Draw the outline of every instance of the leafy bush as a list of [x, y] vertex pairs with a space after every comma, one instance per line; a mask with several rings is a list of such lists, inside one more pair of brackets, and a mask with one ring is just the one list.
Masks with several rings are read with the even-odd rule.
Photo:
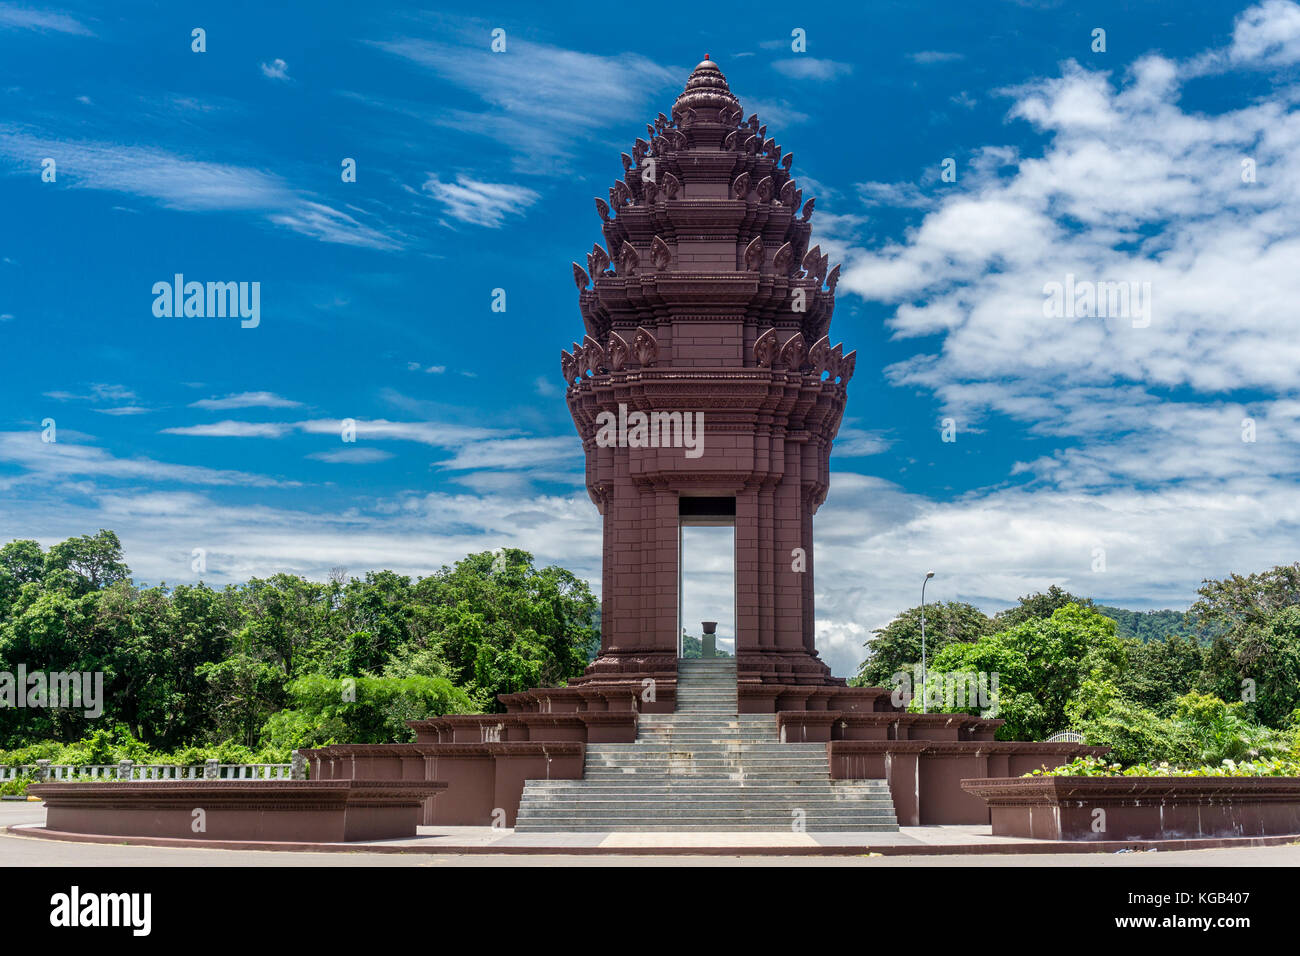
[[1225, 760], [1216, 765], [1176, 766], [1166, 762], [1154, 764], [1141, 763], [1122, 768], [1119, 763], [1108, 763], [1105, 759], [1091, 756], [1077, 758], [1070, 763], [1051, 769], [1038, 769], [1023, 776], [1080, 776], [1099, 777], [1122, 776], [1189, 777], [1221, 777], [1300, 776], [1300, 761], [1292, 757], [1276, 758], [1262, 758], [1246, 761]]
[[405, 721], [453, 713], [471, 713], [480, 709], [475, 701], [444, 677], [409, 676], [400, 678], [366, 676], [354, 679], [333, 679], [310, 674], [288, 684], [291, 706], [271, 716], [263, 727], [261, 736], [273, 747], [286, 750], [323, 746], [333, 743], [380, 743], [409, 741], [413, 736]]

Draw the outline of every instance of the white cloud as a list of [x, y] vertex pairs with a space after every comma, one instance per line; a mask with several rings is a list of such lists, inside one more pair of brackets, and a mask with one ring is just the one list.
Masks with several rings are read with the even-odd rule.
[[83, 24], [72, 17], [64, 14], [34, 9], [14, 3], [0, 3], [0, 29], [5, 28], [24, 29], [45, 32], [54, 32], [82, 36], [94, 36], [93, 32]]
[[772, 67], [787, 78], [800, 80], [807, 79], [822, 81], [831, 81], [850, 74], [853, 68], [851, 64], [801, 55], [796, 57], [774, 61]]
[[965, 55], [961, 53], [929, 50], [906, 54], [908, 58], [919, 65], [928, 65], [954, 62], [964, 59]]
[[585, 495], [560, 497], [531, 494], [449, 494], [403, 495], [359, 503], [355, 509], [310, 511], [262, 504], [229, 504], [192, 491], [159, 491], [131, 494], [97, 491], [86, 500], [71, 501], [66, 494], [36, 494], [24, 503], [0, 497], [0, 525], [14, 537], [32, 537], [47, 545], [97, 527], [114, 528], [123, 542], [126, 558], [137, 580], [178, 584], [197, 580], [190, 564], [194, 547], [205, 549], [208, 569], [202, 578], [217, 585], [282, 571], [324, 580], [334, 566], [343, 566], [358, 574], [385, 567], [408, 575], [427, 575], [474, 552], [514, 546], [532, 552], [541, 564], [560, 564], [598, 585], [601, 538], [594, 508]]
[[368, 464], [387, 460], [393, 457], [392, 453], [379, 449], [350, 447], [335, 451], [312, 453], [306, 457], [313, 459], [331, 463], [356, 464]]
[[279, 438], [293, 429], [293, 425], [286, 423], [259, 423], [228, 420], [214, 423], [185, 426], [170, 427], [160, 430], [164, 434], [169, 434], [194, 437]]
[[0, 432], [0, 461], [23, 468], [22, 481], [52, 482], [75, 476], [85, 476], [155, 482], [174, 482], [199, 485], [269, 487], [292, 487], [298, 484], [242, 472], [168, 463], [144, 457], [120, 458], [99, 447], [69, 442], [67, 431], [61, 432], [58, 441], [45, 443], [38, 431], [25, 432]]
[[567, 461], [581, 462], [581, 446], [571, 437], [552, 438], [516, 438], [474, 442], [459, 449], [453, 458], [440, 464], [444, 468], [458, 470], [481, 469], [518, 469], [535, 467], [539, 465]]
[[1242, 13], [1235, 23], [1229, 53], [1230, 59], [1237, 63], [1262, 65], [1275, 67], [1292, 65], [1300, 61], [1300, 6], [1288, 0], [1266, 0]]
[[379, 249], [400, 249], [401, 240], [365, 225], [352, 216], [318, 202], [308, 194], [295, 190], [274, 174], [247, 167], [189, 158], [157, 147], [68, 140], [41, 135], [14, 124], [0, 123], [0, 155], [11, 159], [11, 174], [25, 174], [31, 156], [49, 156], [59, 163], [59, 179], [73, 187], [122, 193], [148, 198], [164, 208], [189, 212], [252, 212], [264, 216], [267, 221], [320, 241]]
[[[1292, 561], [1299, 516], [1293, 464], [1300, 455], [1300, 328], [1292, 318], [1300, 287], [1300, 188], [1289, 171], [1300, 144], [1300, 115], [1294, 86], [1214, 113], [1180, 106], [1182, 79], [1203, 74], [1212, 55], [1220, 68], [1291, 63], [1299, 5], [1269, 1], [1239, 17], [1230, 58], [1212, 52], [1180, 62], [1149, 54], [1119, 78], [1067, 63], [1060, 74], [1011, 89], [1010, 119], [1031, 123], [1046, 139], [1040, 155], [1022, 155], [1003, 145], [976, 150], [958, 185], [934, 191], [931, 204], [905, 187], [868, 183], [867, 198], [909, 198], [925, 215], [904, 237], [871, 249], [849, 249], [840, 291], [895, 306], [888, 323], [897, 340], [930, 336], [921, 352], [886, 369], [891, 384], [928, 390], [960, 427], [949, 467], [960, 468], [959, 450], [974, 446], [996, 455], [995, 437], [1017, 428], [1048, 443], [1045, 453], [1008, 465], [1004, 481], [940, 503], [875, 479], [837, 473], [818, 521], [819, 640], [842, 674], [872, 629], [913, 604], [925, 569], [939, 570], [932, 596], [994, 607], [1053, 583], [1123, 606], [1187, 606], [1200, 580]], [[1151, 283], [1150, 325], [1127, 318], [1045, 318], [1044, 286], [1069, 274], [1086, 281], [1128, 280]], [[1090, 571], [1096, 548], [1105, 549], [1107, 572]], [[1254, 160], [1257, 182], [1243, 182], [1242, 158]], [[860, 568], [871, 568], [870, 586], [862, 588]]]
[[287, 64], [283, 59], [277, 58], [269, 63], [263, 62], [260, 66], [262, 74], [268, 78], [281, 81], [288, 81], [289, 79], [287, 68]]
[[600, 56], [521, 39], [517, 34], [509, 37], [507, 53], [485, 53], [485, 27], [479, 22], [439, 29], [435, 38], [401, 37], [371, 44], [377, 48], [415, 64], [483, 101], [487, 109], [444, 109], [434, 112], [417, 105], [379, 101], [373, 105], [416, 117], [432, 124], [495, 139], [515, 153], [515, 167], [532, 175], [565, 172], [576, 144], [612, 124], [622, 124], [642, 110], [647, 100], [666, 87], [685, 85], [687, 69], [668, 69], [636, 54]]
[[500, 227], [507, 215], [519, 215], [540, 198], [539, 194], [522, 186], [483, 182], [458, 174], [455, 184], [443, 182], [435, 173], [430, 175], [423, 188], [444, 207], [448, 215], [456, 220], [492, 228]]
[[301, 407], [302, 403], [285, 398], [268, 391], [255, 391], [231, 394], [220, 398], [207, 398], [190, 403], [190, 407], [212, 410], [225, 410], [255, 407], [280, 408]]

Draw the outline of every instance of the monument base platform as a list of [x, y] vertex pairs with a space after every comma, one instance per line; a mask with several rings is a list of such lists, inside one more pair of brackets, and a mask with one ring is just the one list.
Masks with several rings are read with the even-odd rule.
[[[501, 698], [512, 711], [497, 715], [456, 715], [409, 722], [418, 735], [415, 744], [343, 745], [305, 751], [313, 780], [440, 780], [450, 784], [445, 796], [427, 802], [421, 822], [431, 826], [515, 826], [526, 780], [584, 780], [588, 745], [633, 744], [660, 711], [640, 713], [628, 689], [588, 684], [578, 688], [540, 689]], [[782, 744], [822, 744], [832, 781], [882, 780], [888, 783], [899, 825], [989, 824], [989, 811], [981, 799], [962, 790], [961, 780], [1055, 768], [1083, 755], [1102, 755], [1107, 749], [1069, 743], [1030, 743], [993, 740], [1003, 722], [965, 714], [917, 714], [891, 709], [888, 689], [767, 685], [748, 686], [737, 684], [738, 711], [726, 719], [751, 721], [769, 713], [775, 760]], [[679, 739], [675, 747], [690, 760], [693, 737]], [[793, 763], [800, 747], [789, 748]]]
[[1, 829], [11, 836], [51, 841], [128, 846], [274, 852], [326, 852], [360, 854], [358, 861], [363, 866], [366, 854], [561, 856], [775, 856], [782, 857], [867, 856], [957, 856], [1070, 854], [1160, 851], [1167, 852], [1213, 849], [1281, 848], [1300, 839], [1300, 833], [1267, 837], [1138, 840], [1134, 841], [1052, 841], [993, 836], [989, 827], [966, 826], [903, 828], [899, 833], [775, 833], [753, 834], [721, 833], [555, 833], [526, 835], [499, 828], [463, 827], [422, 827], [415, 838], [379, 842], [323, 843], [280, 841], [227, 841], [148, 837], [121, 837], [59, 831], [36, 825], [16, 825]]

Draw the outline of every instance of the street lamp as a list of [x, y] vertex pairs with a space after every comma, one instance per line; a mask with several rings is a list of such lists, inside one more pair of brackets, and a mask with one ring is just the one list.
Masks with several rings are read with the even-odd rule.
[[926, 690], [927, 667], [925, 633], [925, 587], [929, 579], [933, 578], [935, 573], [931, 571], [926, 573], [922, 586], [921, 601], [921, 633], [922, 655], [922, 693], [923, 713], [928, 713]]

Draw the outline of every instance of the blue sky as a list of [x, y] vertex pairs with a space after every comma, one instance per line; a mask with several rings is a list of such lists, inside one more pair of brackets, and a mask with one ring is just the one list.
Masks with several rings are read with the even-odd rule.
[[[284, 570], [322, 578], [334, 566], [425, 573], [470, 551], [517, 545], [599, 583], [599, 520], [582, 487], [582, 455], [562, 398], [557, 353], [582, 331], [569, 265], [601, 237], [593, 203], [622, 172], [618, 156], [673, 99], [704, 52], [718, 61], [746, 112], [756, 111], [788, 153], [806, 195], [817, 195], [816, 239], [845, 265], [832, 336], [860, 355], [818, 530], [818, 643], [839, 674], [850, 672], [871, 629], [916, 600], [923, 571], [938, 571], [927, 595], [995, 608], [1052, 582], [1128, 607], [1186, 606], [1201, 578], [1295, 561], [1300, 195], [1294, 161], [1300, 142], [1300, 5], [1271, 0], [1258, 4], [863, 4], [715, 6], [698, 26], [637, 9], [494, 4], [424, 11], [390, 5], [0, 4], [0, 536], [55, 540], [107, 526], [119, 532], [138, 580], [218, 583]], [[152, 286], [178, 272], [193, 280], [260, 282], [261, 321], [154, 316]], [[1151, 283], [1151, 320], [1043, 317], [1044, 284], [1065, 277]], [[340, 420], [357, 421], [357, 443], [340, 441]], [[55, 419], [57, 442], [41, 442], [42, 420]], [[206, 52], [191, 51], [193, 28], [206, 30]], [[341, 180], [343, 158], [356, 159], [356, 182]], [[791, 50], [792, 30], [806, 31], [807, 52]], [[506, 312], [492, 312], [493, 289], [506, 290]], [[505, 30], [506, 52], [489, 50], [495, 28]], [[43, 159], [55, 159], [55, 181], [42, 182]], [[957, 441], [941, 441], [943, 419], [955, 423]], [[956, 182], [941, 179], [944, 159], [955, 160]]]

